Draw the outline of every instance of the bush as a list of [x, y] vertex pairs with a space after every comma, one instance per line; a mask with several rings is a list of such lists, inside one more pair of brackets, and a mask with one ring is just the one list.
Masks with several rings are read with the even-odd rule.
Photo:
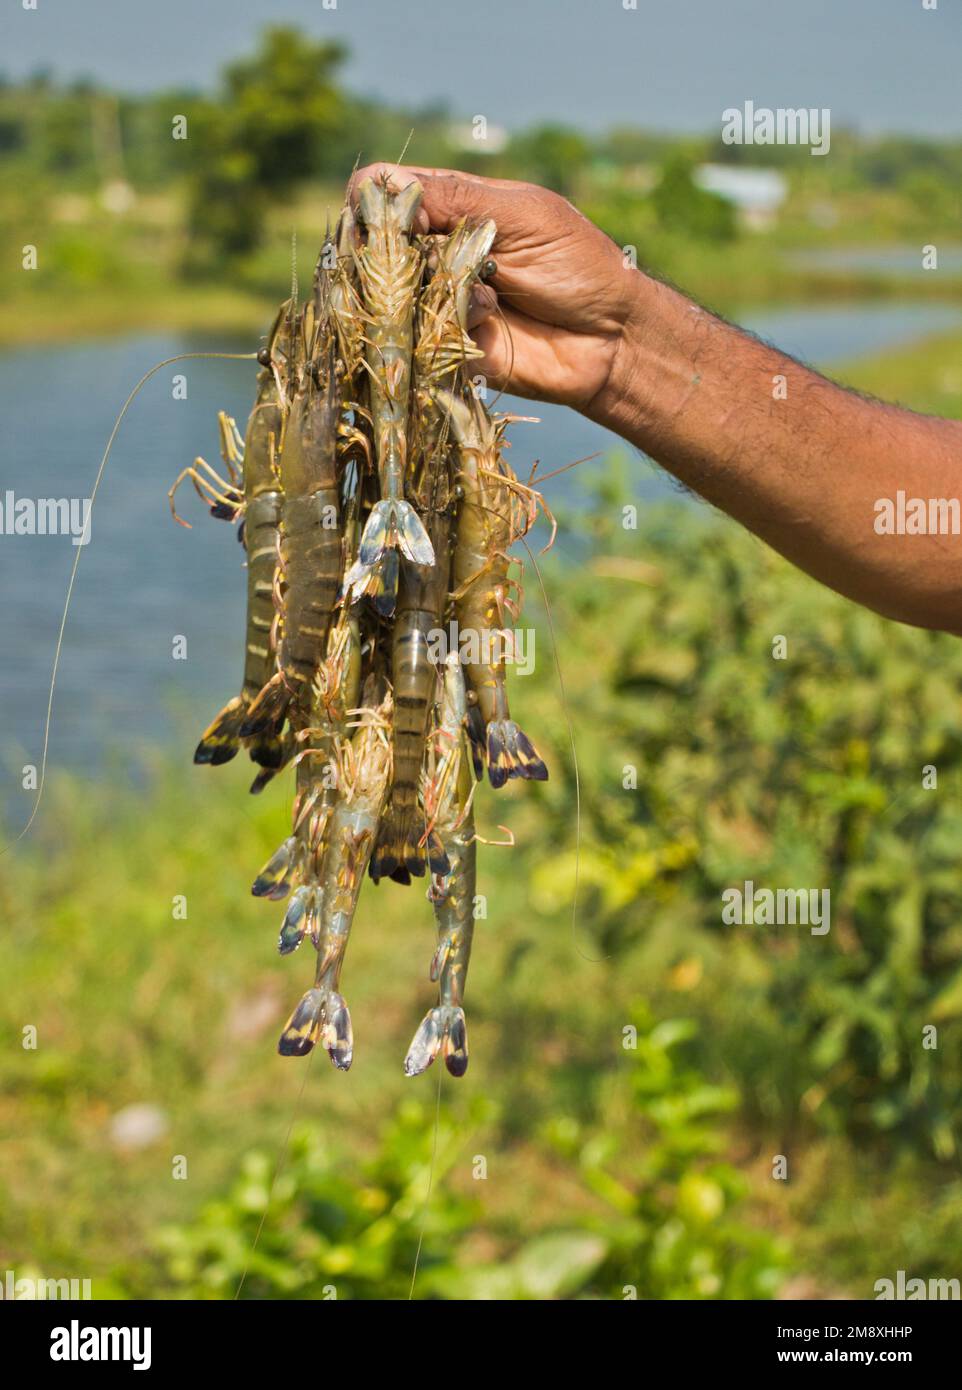
[[652, 192], [651, 198], [661, 226], [666, 230], [710, 242], [727, 242], [733, 240], [736, 232], [735, 211], [733, 205], [718, 195], [699, 188], [693, 178], [693, 162], [682, 156], [672, 156], [662, 169], [660, 180]]
[[[623, 531], [618, 488], [596, 499], [593, 524], [607, 580], [561, 582], [555, 623], [566, 633], [565, 666], [582, 767], [592, 769], [582, 780], [581, 916], [606, 952], [641, 946], [664, 962], [695, 957], [698, 1003], [711, 1022], [719, 1054], [743, 1084], [753, 1110], [783, 1128], [809, 1123], [859, 1139], [871, 1133], [947, 1159], [957, 1151], [962, 1055], [962, 883], [957, 866], [962, 821], [958, 793], [962, 771], [962, 649], [954, 638], [889, 623], [817, 586], [735, 526], [675, 507], [651, 518], [641, 534]], [[724, 926], [722, 893], [749, 880], [760, 886], [830, 889], [831, 929], [823, 936], [797, 926]], [[560, 911], [575, 881], [572, 824], [573, 774], [560, 721], [553, 732], [564, 771], [552, 772], [555, 853], [539, 848], [534, 897], [546, 914]], [[773, 658], [773, 638], [786, 636], [787, 659]], [[637, 790], [623, 788], [626, 767], [637, 768]], [[616, 610], [618, 623], [599, 621]]]
[[191, 1226], [166, 1228], [159, 1237], [169, 1276], [186, 1298], [230, 1298], [238, 1294], [245, 1299], [408, 1298], [423, 1228], [420, 1268], [435, 1283], [447, 1263], [452, 1240], [471, 1227], [475, 1204], [452, 1195], [441, 1183], [459, 1147], [458, 1131], [449, 1116], [441, 1114], [430, 1204], [426, 1205], [434, 1149], [431, 1114], [415, 1102], [401, 1105], [392, 1123], [384, 1130], [378, 1152], [366, 1163], [337, 1161], [315, 1128], [300, 1127], [292, 1136], [289, 1152], [272, 1187], [272, 1160], [258, 1149], [245, 1156], [239, 1176], [224, 1200], [208, 1204]]
[[472, 1261], [465, 1243], [483, 1216], [480, 1202], [458, 1197], [444, 1180], [485, 1106], [475, 1105], [466, 1129], [442, 1108], [435, 1149], [431, 1112], [412, 1101], [401, 1105], [373, 1158], [361, 1165], [327, 1148], [314, 1129], [299, 1128], [273, 1188], [271, 1160], [259, 1150], [248, 1154], [225, 1200], [207, 1204], [194, 1224], [167, 1228], [159, 1237], [169, 1279], [180, 1296], [200, 1298], [286, 1298], [291, 1299], [408, 1298], [417, 1262], [416, 1297], [520, 1300], [568, 1297], [641, 1298], [767, 1298], [776, 1290], [786, 1247], [743, 1224], [735, 1212], [746, 1192], [745, 1179], [718, 1157], [727, 1139], [723, 1118], [738, 1104], [735, 1091], [711, 1085], [684, 1054], [696, 1027], [686, 1020], [655, 1022], [644, 1007], [636, 1015], [637, 1044], [625, 1051], [633, 1113], [625, 1134], [557, 1119], [546, 1125], [542, 1142], [576, 1166], [586, 1188], [603, 1205], [604, 1215], [582, 1214], [519, 1243], [509, 1237], [498, 1261]]

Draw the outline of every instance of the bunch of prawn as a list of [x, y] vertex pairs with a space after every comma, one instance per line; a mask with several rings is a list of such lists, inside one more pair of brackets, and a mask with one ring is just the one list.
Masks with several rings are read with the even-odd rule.
[[[485, 772], [495, 789], [514, 778], [545, 780], [548, 771], [531, 741], [510, 716], [506, 679], [511, 644], [504, 624], [519, 615], [522, 593], [509, 552], [545, 507], [539, 495], [518, 481], [502, 454], [506, 420], [493, 417], [470, 383], [470, 363], [479, 355], [467, 329], [472, 289], [496, 269], [489, 256], [496, 230], [492, 221], [459, 224], [449, 236], [418, 236], [413, 226], [422, 191], [416, 180], [400, 191], [367, 179], [322, 247], [309, 299], [284, 301], [260, 352], [255, 400], [243, 439], [232, 419], [220, 416], [223, 475], [200, 458], [174, 483], [189, 479], [216, 517], [238, 521], [247, 561], [247, 616], [241, 689], [207, 727], [194, 754], [196, 763], [224, 764], [244, 748], [258, 767], [252, 792], [290, 765], [296, 778], [291, 832], [257, 875], [252, 892], [269, 900], [288, 899], [278, 941], [281, 954], [293, 953], [309, 938], [315, 953], [314, 981], [295, 1008], [277, 1045], [282, 1055], [306, 1055], [319, 1040], [341, 1070], [353, 1062], [353, 1029], [340, 978], [364, 877], [407, 883], [426, 876], [438, 934], [430, 974], [439, 998], [416, 1031], [404, 1063], [408, 1075], [421, 1073], [441, 1054], [450, 1073], [460, 1077], [469, 1063], [463, 1001], [472, 941], [476, 895], [475, 791]], [[467, 655], [442, 649], [452, 619], [468, 643]]]

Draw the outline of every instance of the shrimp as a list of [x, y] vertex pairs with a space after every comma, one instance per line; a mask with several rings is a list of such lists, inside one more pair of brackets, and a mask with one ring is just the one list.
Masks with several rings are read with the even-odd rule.
[[[320, 1039], [336, 1067], [347, 1071], [353, 1059], [353, 1033], [349, 1010], [339, 990], [341, 969], [361, 887], [373, 846], [391, 772], [391, 744], [387, 734], [390, 723], [392, 699], [389, 689], [376, 707], [366, 706], [361, 712], [360, 728], [346, 748], [340, 778], [341, 788], [332, 816], [323, 865], [323, 888], [314, 985], [301, 999], [284, 1028], [277, 1049], [284, 1056], [306, 1056]], [[373, 687], [373, 681], [368, 682], [366, 698]]]
[[[251, 790], [260, 790], [283, 765], [293, 764], [296, 780], [291, 828], [251, 885], [254, 896], [286, 903], [277, 943], [280, 955], [293, 954], [309, 938], [315, 950], [313, 982], [294, 1009], [277, 1042], [281, 1056], [304, 1056], [320, 1042], [338, 1070], [350, 1068], [354, 1053], [353, 1024], [340, 982], [364, 876], [408, 883], [427, 874], [438, 937], [430, 972], [439, 994], [414, 1035], [403, 1065], [407, 1075], [419, 1075], [440, 1055], [453, 1076], [465, 1075], [468, 1051], [463, 1002], [473, 936], [477, 863], [473, 799], [486, 762], [494, 788], [514, 777], [544, 780], [546, 765], [510, 715], [506, 692], [507, 614], [517, 617], [522, 593], [508, 551], [547, 507], [536, 492], [520, 483], [501, 455], [507, 416], [494, 419], [465, 386], [470, 362], [480, 355], [467, 330], [472, 289], [493, 270], [494, 223], [461, 221], [448, 236], [416, 236], [412, 229], [422, 190], [416, 182], [396, 194], [385, 179], [361, 183], [357, 214], [347, 205], [321, 247], [310, 295], [300, 308], [294, 290], [260, 355], [258, 393], [243, 443], [228, 416], [220, 416], [224, 478], [201, 462], [183, 473], [172, 491], [188, 476], [216, 516], [241, 517], [248, 560], [248, 633], [242, 690], [203, 737], [197, 761], [224, 762], [245, 742], [261, 768]], [[453, 617], [461, 633], [460, 650], [446, 658], [439, 691], [435, 647]]]
[[[411, 875], [425, 875], [424, 820], [417, 801], [432, 694], [436, 683], [436, 669], [431, 659], [431, 634], [438, 629], [447, 599], [450, 567], [449, 518], [445, 512], [436, 512], [432, 519], [431, 535], [437, 561], [426, 571], [404, 563], [399, 602], [392, 633], [392, 671], [395, 711], [393, 738], [394, 771], [389, 810], [382, 825], [375, 854], [370, 865], [373, 880], [389, 875], [408, 883]], [[427, 852], [432, 872], [445, 873], [449, 865], [436, 835], [428, 835]]]
[[[260, 366], [255, 403], [248, 421], [242, 452], [237, 446], [234, 422], [221, 414], [222, 453], [231, 475], [231, 487], [214, 488], [208, 479], [204, 480], [213, 515], [233, 520], [240, 517], [247, 568], [247, 602], [244, 669], [241, 694], [230, 701], [205, 730], [194, 753], [195, 764], [223, 765], [237, 755], [241, 742], [240, 730], [251, 704], [272, 674], [275, 656], [271, 639], [274, 580], [282, 499], [275, 464], [284, 421], [279, 368], [287, 369], [291, 353], [292, 301], [280, 306], [265, 346], [257, 353]], [[251, 759], [265, 769], [276, 769], [284, 761], [279, 724], [247, 742]], [[186, 469], [169, 493], [173, 510], [173, 496], [183, 476], [191, 476], [197, 491], [202, 491], [194, 472]], [[242, 459], [243, 493], [237, 490], [234, 465]]]
[[333, 249], [335, 262], [329, 293], [329, 308], [336, 332], [339, 356], [343, 364], [346, 380], [353, 381], [360, 371], [364, 355], [363, 320], [364, 314], [358, 293], [355, 257], [357, 250], [357, 227], [351, 206], [347, 203], [341, 212], [333, 242], [325, 246], [315, 276], [316, 286], [322, 277], [324, 253], [328, 250], [328, 245]]
[[367, 230], [367, 242], [355, 252], [356, 265], [367, 318], [366, 353], [380, 492], [362, 533], [358, 560], [344, 582], [358, 597], [372, 570], [381, 563], [386, 551], [398, 548], [411, 563], [427, 567], [434, 564], [434, 550], [424, 526], [411, 504], [403, 498], [408, 469], [408, 420], [415, 301], [423, 269], [421, 253], [411, 242], [411, 226], [422, 195], [421, 185], [415, 180], [399, 193], [390, 192], [386, 179], [379, 184], [365, 178], [358, 191], [360, 217]]
[[[303, 881], [293, 896], [281, 930], [279, 948], [282, 955], [297, 949], [306, 931], [316, 937], [316, 911], [320, 902], [320, 878], [325, 832], [335, 796], [330, 770], [337, 758], [339, 744], [346, 736], [348, 711], [355, 706], [361, 686], [361, 635], [358, 614], [345, 606], [329, 633], [327, 654], [316, 675], [312, 691], [310, 719], [291, 737], [292, 752], [299, 744], [302, 750], [294, 758], [297, 774], [292, 832], [258, 874], [252, 887], [253, 895], [274, 900], [286, 896], [294, 882]], [[352, 532], [349, 526], [345, 539], [348, 543]]]
[[430, 658], [430, 633], [437, 628], [446, 606], [450, 564], [450, 471], [445, 438], [447, 414], [433, 392], [439, 383], [477, 352], [466, 333], [470, 289], [482, 272], [495, 234], [495, 224], [489, 220], [472, 228], [463, 222], [439, 244], [434, 275], [420, 299], [415, 354], [416, 398], [421, 425], [416, 447], [422, 465], [421, 496], [431, 520], [431, 539], [436, 563], [426, 571], [404, 564], [399, 602], [394, 624], [392, 670], [395, 700], [394, 777], [389, 808], [371, 866], [372, 877], [392, 876], [406, 882], [425, 873], [425, 844], [432, 874], [446, 874], [449, 864], [434, 833], [423, 834], [424, 821], [418, 810], [417, 797], [435, 670]]
[[450, 507], [452, 501], [448, 417], [435, 395], [436, 389], [469, 361], [480, 356], [467, 331], [471, 288], [492, 263], [486, 259], [495, 234], [495, 225], [491, 220], [474, 225], [462, 221], [448, 237], [432, 239], [434, 248], [427, 258], [434, 271], [419, 300], [414, 358], [415, 410], [413, 414], [414, 457], [418, 471], [413, 484], [419, 512]]
[[333, 340], [324, 322], [311, 329], [304, 323], [301, 331], [312, 336], [307, 361], [300, 371], [280, 453], [279, 474], [283, 494], [279, 538], [279, 584], [275, 585], [278, 630], [277, 669], [250, 707], [239, 732], [251, 737], [277, 725], [292, 706], [295, 725], [303, 725], [309, 715], [312, 685], [322, 658], [341, 577], [340, 499], [337, 472], [337, 431], [340, 413], [340, 395]]
[[453, 559], [454, 603], [460, 634], [468, 637], [470, 659], [467, 663], [467, 674], [484, 724], [489, 781], [498, 789], [511, 777], [547, 781], [548, 770], [528, 737], [510, 717], [505, 681], [505, 661], [508, 636], [503, 629], [505, 611], [518, 612], [509, 596], [509, 546], [530, 527], [537, 495], [522, 487], [500, 454], [500, 442], [504, 422], [496, 423], [477, 399], [438, 392], [448, 411], [452, 430], [459, 449], [458, 481], [462, 494]]
[[433, 394], [433, 389], [446, 383], [445, 379], [472, 360], [483, 355], [470, 338], [467, 327], [471, 290], [493, 264], [487, 259], [496, 233], [495, 222], [488, 220], [473, 225], [463, 220], [438, 246], [434, 272], [419, 301], [417, 344], [413, 353], [419, 410], [432, 423], [441, 423], [445, 416]]
[[424, 1072], [441, 1050], [449, 1073], [457, 1077], [463, 1076], [469, 1064], [463, 998], [473, 936], [476, 881], [476, 844], [472, 804], [473, 787], [464, 730], [467, 708], [464, 678], [459, 656], [455, 652], [446, 658], [434, 768], [425, 786], [425, 802], [449, 861], [448, 873], [434, 877], [428, 895], [434, 907], [439, 942], [430, 968], [430, 979], [439, 983], [439, 1003], [427, 1013], [415, 1034], [404, 1062], [405, 1073], [411, 1077]]

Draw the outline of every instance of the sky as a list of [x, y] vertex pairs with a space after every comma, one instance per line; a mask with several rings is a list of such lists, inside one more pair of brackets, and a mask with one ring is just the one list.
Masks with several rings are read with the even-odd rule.
[[413, 107], [445, 99], [456, 112], [515, 129], [537, 121], [561, 120], [594, 132], [616, 124], [697, 133], [719, 127], [723, 110], [752, 99], [758, 107], [829, 107], [834, 128], [847, 125], [869, 134], [891, 131], [946, 136], [962, 136], [962, 0], [896, 0], [638, 0], [634, 10], [624, 8], [633, 0], [36, 0], [36, 11], [22, 8], [32, 0], [0, 0], [0, 72], [16, 78], [46, 66], [62, 77], [89, 76], [136, 93], [178, 84], [210, 88], [223, 62], [248, 51], [266, 23], [292, 23], [317, 36], [337, 37], [352, 50], [344, 81], [354, 92]]

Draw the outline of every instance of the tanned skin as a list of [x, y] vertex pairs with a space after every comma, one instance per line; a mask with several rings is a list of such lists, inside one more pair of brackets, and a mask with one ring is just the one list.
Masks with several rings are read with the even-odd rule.
[[875, 532], [876, 501], [903, 491], [911, 498], [957, 498], [962, 484], [962, 423], [916, 413], [848, 391], [703, 309], [677, 290], [627, 265], [621, 249], [563, 198], [538, 186], [439, 169], [375, 165], [358, 171], [353, 183], [387, 172], [397, 188], [416, 178], [423, 184], [421, 230], [450, 231], [462, 217], [495, 219], [498, 230], [493, 252], [498, 272], [478, 293], [473, 335], [486, 357], [476, 365], [493, 387], [534, 399], [565, 404], [630, 441], [705, 499], [732, 516], [816, 579], [889, 618], [962, 636], [962, 539], [951, 535], [880, 535]]

